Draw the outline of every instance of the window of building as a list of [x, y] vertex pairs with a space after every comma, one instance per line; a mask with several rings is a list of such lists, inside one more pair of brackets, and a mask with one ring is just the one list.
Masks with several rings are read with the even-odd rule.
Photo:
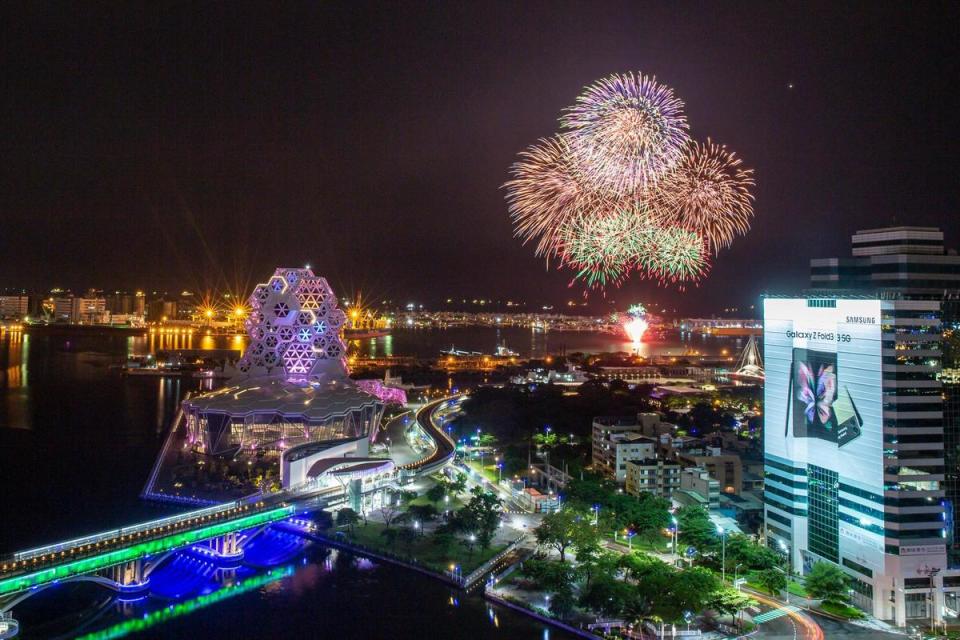
[[838, 473], [815, 465], [808, 465], [808, 501], [809, 523], [809, 546], [811, 551], [834, 562], [839, 562], [838, 537], [838, 494], [839, 488]]

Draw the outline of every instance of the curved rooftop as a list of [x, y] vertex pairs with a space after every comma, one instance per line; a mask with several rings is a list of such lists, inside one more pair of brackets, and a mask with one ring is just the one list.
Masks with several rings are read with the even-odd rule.
[[237, 417], [243, 417], [255, 414], [270, 414], [293, 418], [302, 418], [310, 423], [338, 416], [343, 416], [350, 412], [381, 403], [378, 398], [357, 388], [349, 379], [333, 379], [321, 382], [296, 383], [274, 377], [265, 377], [245, 380], [186, 400], [184, 404], [201, 413], [217, 413]]

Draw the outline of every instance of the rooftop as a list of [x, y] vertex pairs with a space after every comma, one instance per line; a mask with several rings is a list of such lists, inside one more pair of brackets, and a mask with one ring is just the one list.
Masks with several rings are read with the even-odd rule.
[[352, 411], [379, 403], [376, 397], [360, 390], [348, 379], [334, 379], [323, 382], [295, 383], [273, 377], [247, 379], [239, 383], [228, 385], [218, 390], [191, 398], [184, 403], [204, 413], [218, 413], [239, 417], [257, 414], [269, 414], [315, 421], [346, 414]]

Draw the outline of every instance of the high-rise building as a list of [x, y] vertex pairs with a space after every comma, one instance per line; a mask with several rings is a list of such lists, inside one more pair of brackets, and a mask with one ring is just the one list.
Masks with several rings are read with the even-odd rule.
[[143, 291], [138, 291], [134, 293], [121, 291], [116, 291], [113, 293], [106, 295], [106, 308], [111, 314], [118, 315], [145, 316], [145, 297]]
[[805, 572], [817, 561], [835, 562], [851, 577], [856, 605], [902, 626], [909, 619], [941, 618], [944, 604], [956, 609], [960, 570], [953, 559], [954, 509], [960, 494], [960, 479], [956, 478], [956, 453], [960, 438], [960, 424], [944, 412], [944, 387], [941, 378], [944, 332], [956, 323], [956, 302], [960, 288], [960, 257], [944, 252], [942, 231], [924, 227], [899, 227], [858, 231], [853, 237], [852, 258], [811, 259], [812, 289], [800, 298], [767, 298], [764, 302], [765, 414], [765, 530], [769, 544], [786, 552], [794, 569]]

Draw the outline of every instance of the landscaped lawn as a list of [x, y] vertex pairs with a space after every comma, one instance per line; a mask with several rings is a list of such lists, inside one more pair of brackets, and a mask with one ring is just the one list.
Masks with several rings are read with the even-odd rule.
[[[486, 464], [481, 468], [480, 460], [468, 460], [467, 465], [474, 471], [480, 473], [492, 484], [497, 484], [499, 479], [499, 473], [494, 463]], [[486, 455], [484, 462], [486, 463], [490, 457]]]
[[841, 603], [823, 602], [819, 608], [825, 612], [840, 617], [850, 619], [859, 619], [865, 617], [863, 612], [853, 607]]
[[456, 511], [463, 507], [464, 503], [461, 498], [450, 496], [449, 502], [442, 500], [436, 503], [432, 502], [424, 495], [421, 495], [409, 502], [410, 505], [418, 505], [423, 506], [428, 505], [432, 505], [441, 513], [447, 510]]
[[418, 563], [438, 572], [449, 571], [451, 563], [459, 565], [461, 574], [465, 576], [501, 551], [505, 547], [495, 545], [485, 551], [475, 546], [472, 552], [459, 542], [451, 546], [449, 552], [445, 552], [433, 543], [432, 538], [429, 534], [418, 536], [412, 543], [396, 542], [390, 546], [382, 533], [386, 528], [384, 524], [370, 521], [367, 525], [357, 524], [352, 533], [345, 531], [348, 540], [378, 551], [383, 551]]
[[[747, 579], [747, 586], [762, 593], [768, 593], [770, 592], [757, 581], [757, 572], [751, 572], [742, 576]], [[796, 581], [790, 581], [787, 585], [787, 591], [792, 595], [806, 598], [808, 597], [803, 584]], [[730, 575], [728, 571], [728, 577]]]
[[668, 540], [655, 540], [652, 542], [648, 540], [643, 540], [638, 536], [634, 536], [631, 543], [622, 535], [618, 535], [615, 540], [612, 535], [607, 537], [609, 541], [617, 543], [639, 551], [659, 553], [668, 553], [670, 545]]

